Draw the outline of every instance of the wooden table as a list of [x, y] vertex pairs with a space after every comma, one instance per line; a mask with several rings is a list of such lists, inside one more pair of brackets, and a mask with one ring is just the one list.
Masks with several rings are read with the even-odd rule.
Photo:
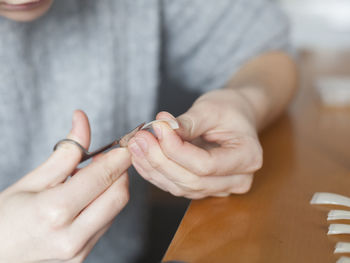
[[[311, 206], [309, 202], [314, 192], [333, 192], [350, 196], [350, 109], [332, 109], [322, 106], [312, 85], [314, 79], [321, 75], [340, 73], [350, 75], [350, 55], [340, 57], [339, 61], [334, 60], [328, 68], [330, 61], [328, 55], [322, 56], [318, 54], [304, 54], [303, 59], [301, 90], [287, 114], [261, 135], [261, 139], [264, 150], [264, 166], [256, 175], [252, 190], [246, 195], [236, 195], [226, 198], [211, 198], [192, 202], [187, 211], [164, 257], [164, 261], [176, 260], [194, 263], [219, 262], [260, 262], [294, 262], [336, 262], [337, 258], [333, 253], [334, 245], [338, 239], [327, 237], [328, 224], [326, 220], [327, 211]], [[346, 67], [342, 63], [347, 60]]]

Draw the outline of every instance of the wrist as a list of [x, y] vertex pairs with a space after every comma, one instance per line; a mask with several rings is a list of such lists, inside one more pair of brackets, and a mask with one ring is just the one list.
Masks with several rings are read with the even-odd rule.
[[266, 91], [263, 87], [253, 86], [248, 86], [235, 89], [228, 89], [233, 90], [239, 95], [241, 102], [245, 104], [245, 109], [250, 112], [250, 115], [254, 122], [256, 130], [261, 130], [265, 125], [265, 124], [270, 117], [269, 114], [271, 106], [270, 104], [271, 102]]
[[211, 112], [218, 112], [217, 117], [220, 123], [226, 122], [228, 125], [230, 124], [234, 126], [236, 131], [237, 132], [254, 135], [257, 135], [257, 131], [259, 126], [259, 117], [253, 103], [249, 98], [246, 93], [236, 89], [221, 89], [206, 93], [197, 100], [194, 104], [202, 104], [205, 108]]

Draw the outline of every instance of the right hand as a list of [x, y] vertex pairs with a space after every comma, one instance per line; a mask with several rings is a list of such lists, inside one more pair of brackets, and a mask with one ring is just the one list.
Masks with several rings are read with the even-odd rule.
[[[87, 166], [77, 171], [75, 171], [81, 157], [81, 153], [77, 146], [67, 143], [61, 145], [51, 156], [48, 160], [36, 169], [25, 176], [16, 183], [0, 193], [0, 262], [12, 263], [31, 262], [82, 262], [102, 235], [107, 231], [116, 215], [121, 211], [128, 201], [128, 182], [127, 169], [131, 164], [129, 151], [124, 148], [118, 148], [96, 158]], [[90, 132], [89, 123], [85, 114], [80, 111], [76, 111], [73, 118], [73, 127], [68, 137], [75, 140], [88, 149], [90, 142]], [[74, 176], [67, 181], [67, 177], [75, 172]]]

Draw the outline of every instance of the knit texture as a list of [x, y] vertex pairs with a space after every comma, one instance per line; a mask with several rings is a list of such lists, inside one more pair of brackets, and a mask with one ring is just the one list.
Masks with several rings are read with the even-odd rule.
[[[176, 94], [179, 89], [198, 93], [222, 87], [247, 60], [269, 50], [288, 50], [288, 28], [284, 15], [272, 4], [263, 0], [219, 0], [215, 1], [187, 0], [57, 0], [48, 14], [36, 21], [28, 23], [19, 23], [0, 18], [0, 148], [2, 152], [0, 159], [0, 190], [5, 188], [36, 167], [50, 155], [53, 145], [67, 134], [71, 126], [72, 113], [76, 109], [82, 109], [88, 114], [92, 129], [92, 150], [124, 134], [140, 123], [154, 118], [159, 88], [163, 95]], [[117, 218], [113, 226], [98, 244], [86, 262], [127, 262], [133, 262], [141, 254], [147, 211], [146, 184], [138, 175], [131, 171], [131, 200], [127, 207]], [[174, 96], [169, 100], [174, 102]], [[179, 97], [178, 105], [182, 103]]]

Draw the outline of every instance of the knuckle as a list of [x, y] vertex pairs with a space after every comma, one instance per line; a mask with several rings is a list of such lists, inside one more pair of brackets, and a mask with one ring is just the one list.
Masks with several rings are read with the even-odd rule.
[[185, 198], [193, 200], [197, 200], [205, 198], [206, 196], [202, 194], [188, 194], [184, 195]]
[[148, 161], [152, 168], [156, 170], [159, 170], [161, 167], [161, 163], [160, 158], [149, 158]]
[[200, 184], [199, 180], [196, 180], [191, 183], [187, 183], [186, 185], [182, 185], [183, 188], [188, 192], [197, 192], [195, 193], [201, 192], [205, 190], [205, 187], [202, 186], [202, 184]]
[[56, 202], [56, 204], [44, 205], [39, 206], [38, 211], [39, 216], [39, 220], [51, 230], [55, 230], [65, 226], [69, 219], [69, 213], [66, 205], [62, 202]]
[[218, 197], [227, 197], [231, 194], [230, 193], [224, 192], [223, 193], [219, 193], [213, 194], [213, 196]]
[[241, 179], [237, 185], [234, 188], [232, 192], [232, 193], [237, 194], [244, 194], [248, 193], [252, 186], [252, 175], [243, 175]]
[[243, 171], [247, 172], [248, 173], [253, 173], [257, 171], [262, 168], [263, 162], [263, 151], [261, 146], [259, 142], [255, 139], [253, 139], [247, 138], [245, 150], [246, 150], [244, 155], [242, 157], [244, 156], [243, 166], [242, 167]]
[[189, 176], [185, 178], [181, 178], [180, 180], [174, 181], [174, 182], [183, 193], [181, 194], [183, 195], [187, 193], [199, 193], [205, 191], [207, 185], [203, 184], [203, 180], [200, 176], [196, 175], [192, 175], [194, 176]]
[[174, 188], [174, 189], [168, 191], [173, 195], [178, 197], [182, 197], [186, 195], [185, 191], [181, 190], [183, 189], [178, 188]]
[[261, 146], [257, 146], [255, 152], [252, 156], [251, 164], [252, 172], [258, 171], [258, 170], [262, 168], [263, 162], [263, 154]]
[[216, 173], [215, 166], [209, 161], [205, 161], [207, 162], [200, 163], [202, 164], [198, 166], [196, 172], [198, 176], [211, 176], [215, 174]]
[[101, 170], [101, 174], [100, 179], [103, 185], [107, 187], [113, 184], [114, 181], [119, 177], [120, 173], [120, 171], [118, 167], [111, 167], [110, 165], [106, 164], [104, 164]]
[[56, 237], [55, 241], [54, 248], [57, 254], [57, 257], [62, 260], [70, 260], [74, 258], [79, 252], [81, 248], [81, 247], [74, 239], [67, 235], [62, 235], [58, 237]]

